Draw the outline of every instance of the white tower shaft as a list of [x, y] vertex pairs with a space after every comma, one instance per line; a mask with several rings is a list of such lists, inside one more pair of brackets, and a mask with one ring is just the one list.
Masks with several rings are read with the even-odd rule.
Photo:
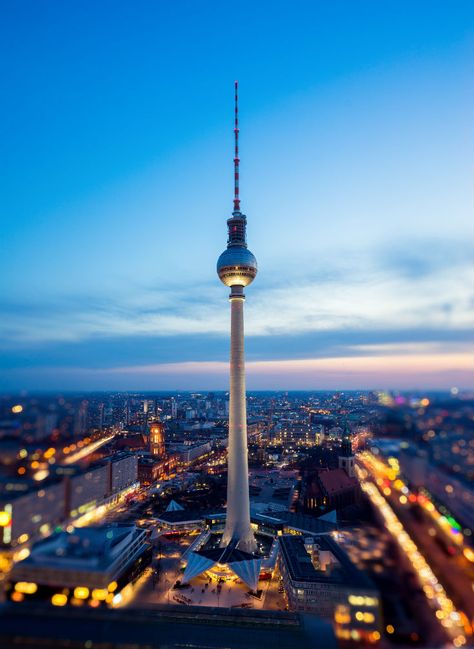
[[252, 552], [256, 550], [256, 543], [250, 524], [247, 430], [244, 344], [244, 297], [242, 287], [233, 286], [230, 298], [231, 308], [230, 386], [228, 453], [228, 476], [226, 524], [221, 546], [229, 544], [233, 540], [238, 540], [238, 548], [245, 551]]

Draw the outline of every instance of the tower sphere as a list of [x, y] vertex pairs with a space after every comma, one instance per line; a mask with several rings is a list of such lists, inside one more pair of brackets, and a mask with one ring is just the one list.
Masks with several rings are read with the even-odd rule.
[[245, 246], [233, 246], [226, 249], [220, 256], [217, 262], [217, 272], [221, 281], [228, 287], [234, 286], [247, 286], [255, 279], [257, 272], [257, 262], [255, 257]]

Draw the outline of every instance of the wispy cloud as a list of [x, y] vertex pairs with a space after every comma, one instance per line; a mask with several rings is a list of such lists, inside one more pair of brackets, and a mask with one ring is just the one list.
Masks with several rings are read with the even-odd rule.
[[[251, 336], [270, 336], [314, 332], [354, 330], [377, 331], [394, 328], [394, 323], [400, 329], [466, 329], [474, 323], [473, 292], [474, 270], [462, 254], [458, 256], [458, 264], [442, 253], [439, 245], [432, 253], [440, 262], [420, 263], [424, 271], [414, 274], [415, 264], [407, 264], [402, 253], [397, 252], [389, 259], [380, 260], [378, 251], [353, 259], [326, 258], [326, 274], [319, 273], [317, 268], [304, 279], [283, 261], [278, 271], [266, 268], [248, 292], [247, 311], [247, 333]], [[157, 290], [144, 286], [132, 286], [119, 295], [59, 296], [54, 300], [27, 304], [10, 303], [3, 306], [0, 332], [3, 348], [61, 342], [78, 342], [98, 338], [209, 335], [224, 335], [228, 328], [228, 316], [222, 289], [216, 282], [191, 286], [176, 286]], [[312, 269], [309, 260], [302, 260], [303, 267]], [[270, 281], [278, 272], [281, 279], [277, 282]]]
[[[247, 363], [248, 389], [319, 389], [323, 388], [344, 389], [411, 389], [434, 388], [445, 389], [454, 385], [471, 388], [473, 384], [473, 355], [450, 351], [442, 353], [425, 349], [425, 353], [407, 353], [407, 348], [391, 346], [387, 349], [380, 345], [377, 351], [372, 349], [369, 357], [361, 350], [355, 356], [331, 358], [312, 358], [263, 361], [251, 361]], [[59, 369], [53, 378], [48, 368], [38, 368], [35, 379], [43, 378], [42, 388], [58, 387], [58, 380], [63, 389], [78, 387], [92, 389], [225, 389], [228, 381], [228, 363], [224, 361], [191, 362], [132, 365], [98, 369], [76, 367]], [[28, 382], [28, 374], [20, 370], [14, 370], [14, 380]]]
[[[464, 243], [449, 241], [444, 244], [388, 246], [383, 256], [378, 248], [357, 254], [320, 255], [313, 263], [302, 255], [300, 262], [271, 259], [247, 292], [246, 317], [246, 346], [250, 387], [368, 387], [429, 385], [443, 387], [474, 384], [470, 369], [474, 316], [474, 273]], [[1, 365], [5, 375], [2, 389], [40, 385], [100, 388], [156, 387], [197, 388], [201, 385], [225, 388], [229, 340], [229, 316], [225, 290], [216, 280], [188, 286], [177, 283], [158, 287], [146, 283], [124, 284], [119, 293], [69, 294], [21, 303], [15, 300], [3, 304], [0, 326]]]

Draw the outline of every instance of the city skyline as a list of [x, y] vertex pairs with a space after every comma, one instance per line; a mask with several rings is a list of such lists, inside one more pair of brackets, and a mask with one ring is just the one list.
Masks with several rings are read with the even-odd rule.
[[[448, 15], [441, 3], [406, 10], [367, 2], [367, 15], [347, 5], [335, 24], [335, 9], [302, 3], [301, 15], [244, 3], [237, 18], [225, 7], [188, 8], [200, 29], [200, 48], [194, 49], [188, 26], [182, 26], [177, 8], [147, 6], [147, 22], [139, 10], [123, 5], [114, 13], [106, 2], [90, 17], [82, 7], [64, 11], [53, 1], [31, 22], [23, 22], [22, 9], [10, 5], [4, 23], [16, 37], [1, 39], [14, 65], [7, 81], [4, 140], [9, 167], [4, 179], [1, 329], [2, 391], [45, 389], [226, 389], [229, 326], [211, 261], [220, 250], [218, 225], [226, 214], [231, 185], [228, 86], [238, 77], [245, 97], [242, 177], [246, 210], [253, 215], [252, 238], [263, 269], [248, 305], [247, 362], [249, 389], [441, 389], [473, 387], [471, 266], [473, 137], [472, 45], [474, 10], [465, 2]], [[80, 28], [86, 23], [87, 56], [83, 61]], [[245, 52], [232, 46], [240, 37], [248, 44]], [[100, 28], [107, 19], [109, 36]]]
[[474, 143], [474, 3], [461, 0], [451, 7], [439, 0], [359, 2], [177, 0], [3, 1], [0, 25], [0, 59], [4, 64], [0, 135], [3, 150], [0, 275], [0, 648], [59, 647], [259, 649], [271, 642], [281, 649], [394, 649], [474, 646], [474, 268], [472, 264]]

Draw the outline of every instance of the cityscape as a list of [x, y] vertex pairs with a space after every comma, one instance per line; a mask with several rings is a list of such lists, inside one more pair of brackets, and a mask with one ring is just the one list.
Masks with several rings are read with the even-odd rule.
[[[225, 526], [230, 393], [107, 393], [28, 396], [15, 401], [5, 395], [1, 401], [1, 569], [8, 614], [3, 613], [2, 630], [22, 638], [25, 646], [34, 646], [39, 614], [44, 628], [59, 629], [66, 623], [62, 607], [85, 615], [90, 622], [89, 635], [99, 632], [105, 610], [113, 609], [120, 638], [127, 611], [140, 612], [144, 622], [156, 610], [166, 626], [168, 605], [185, 626], [190, 623], [188, 611], [207, 606], [224, 616], [229, 631], [240, 624], [235, 611], [252, 612], [247, 624], [289, 625], [307, 646], [468, 646], [472, 639], [474, 557], [473, 532], [474, 394], [452, 390], [446, 393], [332, 392], [249, 392], [247, 396], [248, 464], [251, 528], [259, 554], [257, 573], [230, 561], [211, 563]], [[301, 613], [318, 618], [317, 635], [301, 621]], [[82, 642], [81, 628], [71, 627], [71, 641]], [[19, 634], [19, 619], [25, 614], [32, 624]], [[212, 620], [204, 623], [203, 636], [212, 635]], [[177, 642], [172, 626], [166, 630], [167, 642]], [[193, 552], [200, 560], [187, 576]], [[130, 636], [142, 633], [131, 624]]]
[[[468, 51], [472, 54], [474, 7], [462, 1], [452, 13], [441, 2], [428, 8], [341, 4], [343, 17], [323, 3], [241, 5], [237, 17], [229, 3], [100, 2], [68, 5], [48, 0], [44, 3], [5, 3], [5, 52], [13, 54], [5, 121], [7, 150], [5, 248], [0, 327], [0, 649], [259, 649], [267, 643], [279, 649], [448, 649], [474, 646], [474, 370], [472, 363], [471, 181], [474, 145], [472, 111], [460, 109], [455, 91], [473, 100]], [[389, 152], [381, 161], [376, 148]]]

